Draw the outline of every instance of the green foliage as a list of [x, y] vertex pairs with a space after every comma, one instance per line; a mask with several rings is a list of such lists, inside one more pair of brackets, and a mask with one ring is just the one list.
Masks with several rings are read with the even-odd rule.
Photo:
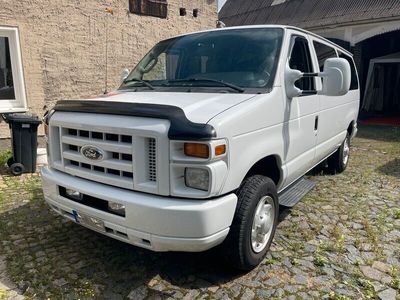
[[11, 150], [7, 149], [8, 150], [2, 151], [0, 153], [0, 167], [5, 165], [7, 163], [8, 159], [12, 157], [12, 153]]
[[329, 298], [327, 299], [332, 300], [350, 300], [350, 298], [346, 296], [342, 295], [340, 295], [332, 291], [331, 293], [330, 291]]
[[328, 262], [328, 259], [324, 256], [320, 254], [316, 254], [314, 257], [314, 264], [317, 266], [321, 267], [325, 266]]

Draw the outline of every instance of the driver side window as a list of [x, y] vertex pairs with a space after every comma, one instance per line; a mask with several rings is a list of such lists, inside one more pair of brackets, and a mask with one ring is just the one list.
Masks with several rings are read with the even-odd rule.
[[[292, 48], [289, 63], [290, 68], [293, 69], [298, 70], [304, 73], [314, 73], [313, 68], [309, 46], [308, 42], [305, 38], [298, 36], [292, 38], [292, 43], [293, 47]], [[315, 78], [311, 77], [305, 77], [295, 82], [295, 86], [300, 89], [306, 91], [315, 91]]]

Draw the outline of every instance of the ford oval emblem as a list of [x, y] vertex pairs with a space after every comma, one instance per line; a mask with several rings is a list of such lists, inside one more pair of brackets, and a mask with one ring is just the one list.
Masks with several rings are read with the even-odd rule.
[[81, 154], [86, 158], [92, 160], [99, 160], [103, 159], [104, 155], [104, 154], [103, 150], [102, 150], [97, 147], [89, 145], [88, 145], [81, 147]]

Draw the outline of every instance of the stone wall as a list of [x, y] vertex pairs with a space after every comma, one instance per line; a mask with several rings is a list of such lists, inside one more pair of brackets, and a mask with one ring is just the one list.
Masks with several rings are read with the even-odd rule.
[[[215, 27], [217, 16], [217, 0], [168, 0], [168, 19], [130, 14], [128, 10], [128, 0], [80, 0], [0, 0], [0, 26], [19, 26], [22, 56], [28, 105], [32, 112], [42, 115], [44, 106], [50, 106], [60, 99], [72, 99], [104, 93], [106, 82], [108, 91], [117, 88], [120, 82], [120, 74], [123, 68], [132, 69], [141, 57], [158, 41], [178, 34]], [[0, 138], [9, 136], [8, 128], [3, 122], [0, 126]], [[179, 16], [179, 7], [187, 8], [187, 15], [183, 17]], [[195, 8], [199, 8], [199, 16], [194, 18], [191, 11]], [[106, 46], [108, 42], [108, 62], [106, 67]], [[113, 14], [105, 13], [107, 7], [112, 8]]]

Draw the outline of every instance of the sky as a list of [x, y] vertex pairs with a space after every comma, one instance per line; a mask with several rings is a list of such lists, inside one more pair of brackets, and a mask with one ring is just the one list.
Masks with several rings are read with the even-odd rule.
[[220, 10], [220, 9], [226, 1], [227, 0], [218, 0], [218, 10]]

